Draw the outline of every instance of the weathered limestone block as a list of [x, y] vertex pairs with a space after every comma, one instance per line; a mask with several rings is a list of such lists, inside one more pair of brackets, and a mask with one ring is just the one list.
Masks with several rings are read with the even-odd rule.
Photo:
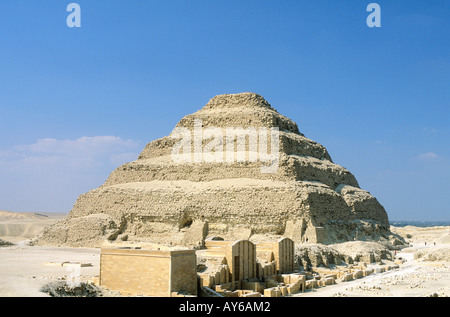
[[224, 297], [239, 297], [239, 291], [234, 291], [224, 290], [224, 291], [220, 293], [223, 294]]
[[325, 230], [323, 227], [309, 226], [306, 231], [305, 234], [305, 235], [309, 242], [314, 243], [321, 243], [326, 242], [327, 238]]
[[279, 288], [281, 292], [281, 296], [285, 296], [288, 295], [288, 291], [287, 286], [280, 286]]
[[328, 275], [324, 275], [325, 280], [326, 278], [330, 278], [337, 279], [337, 274], [326, 274]]
[[279, 287], [276, 287], [274, 291], [274, 297], [281, 297], [282, 295], [282, 293]]
[[294, 294], [300, 291], [300, 283], [298, 282], [296, 283], [287, 285], [287, 288], [288, 294]]
[[205, 222], [199, 220], [195, 220], [187, 229], [184, 235], [184, 244], [188, 246], [195, 246], [202, 245], [202, 244], [208, 233], [208, 224]]
[[364, 275], [363, 271], [361, 270], [355, 270], [357, 271], [353, 272], [353, 278], [356, 279], [362, 278]]
[[262, 294], [259, 292], [250, 292], [252, 293], [247, 293], [242, 295], [242, 297], [261, 297]]
[[278, 282], [274, 279], [270, 278], [265, 278], [265, 282], [266, 288], [270, 288], [278, 286]]
[[319, 287], [319, 285], [318, 280], [314, 279], [310, 280], [306, 280], [306, 289], [310, 289]]
[[346, 281], [350, 281], [354, 279], [354, 277], [352, 273], [346, 273], [342, 276], [341, 280], [344, 282]]
[[211, 288], [214, 283], [214, 277], [212, 275], [206, 274], [198, 274], [200, 279], [200, 284], [201, 286], [205, 286]]
[[256, 292], [263, 293], [265, 288], [263, 283], [257, 282], [252, 282], [242, 281], [241, 286], [242, 289], [246, 290], [250, 290]]
[[324, 278], [324, 284], [326, 285], [330, 285], [335, 284], [335, 278], [333, 277], [326, 277], [328, 278]]
[[215, 289], [213, 289], [217, 292], [222, 292], [226, 290], [231, 290], [232, 286], [231, 283], [226, 283], [222, 284], [214, 285]]
[[277, 292], [276, 291], [276, 287], [273, 287], [269, 288], [265, 288], [264, 291], [264, 296], [267, 297], [278, 297], [279, 293]]
[[375, 270], [371, 269], [368, 268], [363, 271], [364, 272], [364, 276], [367, 276], [373, 273], [373, 271]]

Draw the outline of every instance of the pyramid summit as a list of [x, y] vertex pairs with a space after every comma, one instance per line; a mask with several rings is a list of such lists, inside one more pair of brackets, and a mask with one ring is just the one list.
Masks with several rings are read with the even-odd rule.
[[239, 108], [256, 107], [260, 107], [270, 109], [276, 111], [271, 106], [262, 96], [255, 93], [247, 92], [243, 93], [233, 94], [228, 94], [218, 95], [212, 98], [202, 109], [231, 108]]
[[389, 241], [393, 239], [385, 209], [370, 193], [360, 188], [356, 178], [345, 168], [334, 163], [325, 147], [304, 136], [295, 122], [279, 113], [260, 95], [253, 93], [219, 95], [212, 98], [202, 109], [181, 119], [170, 134], [147, 144], [136, 161], [124, 164], [113, 171], [103, 185], [80, 196], [67, 218], [48, 228], [40, 238], [38, 243], [77, 246], [99, 246], [105, 241], [146, 241], [159, 244], [191, 246], [201, 245], [205, 239], [219, 236], [225, 239], [275, 240], [282, 236], [291, 238], [296, 242], [313, 242], [329, 244], [355, 240]]
[[223, 127], [264, 127], [268, 128], [277, 127], [281, 130], [289, 131], [300, 135], [297, 124], [288, 118], [280, 114], [260, 95], [253, 93], [240, 93], [238, 94], [227, 94], [215, 96], [200, 110], [183, 118], [177, 125], [177, 127], [191, 127], [194, 119], [202, 120], [204, 126]]

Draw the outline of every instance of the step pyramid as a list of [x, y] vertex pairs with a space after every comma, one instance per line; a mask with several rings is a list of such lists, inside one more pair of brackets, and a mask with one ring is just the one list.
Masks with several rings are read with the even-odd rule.
[[206, 238], [221, 237], [226, 240], [239, 239], [274, 240], [282, 236], [291, 238], [296, 242], [308, 242], [329, 244], [355, 240], [392, 240], [386, 211], [373, 195], [359, 187], [357, 180], [347, 169], [334, 163], [325, 147], [303, 135], [295, 122], [279, 113], [260, 95], [253, 93], [222, 94], [213, 98], [200, 110], [181, 119], [170, 135], [150, 142], [135, 161], [124, 164], [113, 171], [103, 185], [80, 196], [67, 218], [50, 227], [39, 239], [39, 243], [79, 246], [98, 246], [106, 241], [147, 241], [160, 244], [194, 246], [201, 245]]

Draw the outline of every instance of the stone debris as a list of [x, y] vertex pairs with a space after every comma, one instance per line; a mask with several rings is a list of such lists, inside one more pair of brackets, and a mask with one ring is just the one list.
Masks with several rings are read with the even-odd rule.
[[5, 240], [0, 239], [0, 247], [9, 247], [14, 245], [14, 244], [8, 241], [3, 241]]
[[65, 281], [55, 281], [57, 282], [52, 282], [46, 285], [41, 288], [41, 292], [46, 293], [53, 297], [99, 297], [103, 295], [101, 288], [89, 283], [81, 282], [74, 285], [69, 284]]

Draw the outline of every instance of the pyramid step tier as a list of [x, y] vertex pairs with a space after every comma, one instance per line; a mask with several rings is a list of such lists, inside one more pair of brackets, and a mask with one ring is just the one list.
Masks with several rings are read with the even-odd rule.
[[[171, 181], [156, 181], [120, 184], [100, 187], [80, 196], [71, 213], [71, 217], [81, 217], [93, 214], [107, 214], [119, 220], [123, 215], [133, 215], [141, 217], [149, 226], [148, 230], [152, 230], [151, 225], [159, 222], [171, 226], [182, 226], [186, 219], [200, 219], [210, 224], [210, 231], [214, 232], [214, 225], [223, 228], [244, 225], [252, 229], [254, 233], [265, 232], [273, 234], [283, 234], [287, 220], [303, 219], [315, 226], [324, 226], [331, 222], [344, 220], [368, 219], [378, 221], [386, 225], [385, 212], [382, 206], [366, 191], [347, 185], [341, 185], [347, 189], [338, 192], [319, 182], [278, 181], [240, 178], [242, 179], [224, 179], [206, 182], [193, 182], [185, 180]], [[166, 204], [169, 199], [172, 204]]]
[[195, 163], [197, 162], [178, 163], [174, 162], [171, 156], [163, 156], [155, 158], [139, 160], [122, 165], [113, 172], [105, 183], [106, 186], [117, 184], [135, 182], [146, 182], [156, 180], [163, 180], [174, 181], [183, 179], [195, 182], [209, 181], [221, 179], [232, 179], [243, 178], [266, 179], [282, 181], [317, 181], [327, 185], [332, 189], [341, 184], [346, 184], [355, 187], [359, 186], [354, 176], [346, 169], [338, 165], [326, 160], [319, 160], [315, 158], [293, 155], [281, 155], [279, 163], [275, 173], [263, 173], [261, 168], [269, 164], [262, 162], [213, 162], [207, 163], [203, 162]]
[[[314, 157], [318, 159], [332, 161], [331, 157], [325, 147], [320, 144], [301, 135], [286, 131], [279, 131], [279, 141], [278, 148], [280, 153]], [[143, 150], [138, 159], [145, 159], [163, 156], [167, 156], [172, 154], [173, 147], [181, 140], [174, 136], [168, 136], [153, 141], [146, 145], [145, 149]], [[258, 135], [257, 144], [249, 144], [251, 139], [248, 135], [252, 135], [246, 131], [236, 131], [236, 136], [240, 136], [240, 133], [245, 133], [245, 149], [248, 151], [254, 148], [259, 149], [260, 143], [260, 139]], [[271, 146], [270, 131], [268, 131], [267, 146], [265, 153], [271, 153]], [[223, 142], [221, 148], [224, 152], [227, 147], [225, 136], [226, 136], [226, 130], [222, 130]], [[201, 143], [203, 149], [214, 140], [211, 138], [204, 138]], [[192, 131], [191, 139], [191, 143], [190, 147], [193, 153], [196, 148], [194, 141], [194, 134]], [[238, 140], [233, 140], [236, 149], [238, 146]], [[257, 129], [256, 134], [261, 133]]]

